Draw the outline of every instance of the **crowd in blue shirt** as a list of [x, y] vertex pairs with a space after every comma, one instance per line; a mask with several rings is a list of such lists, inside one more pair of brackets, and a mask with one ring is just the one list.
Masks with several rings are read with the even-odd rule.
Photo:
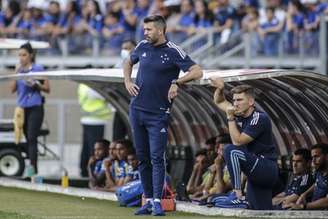
[[167, 35], [170, 40], [179, 44], [194, 34], [213, 30], [215, 43], [225, 43], [234, 32], [243, 31], [253, 33], [252, 48], [253, 54], [261, 54], [270, 56], [277, 55], [278, 51], [277, 47], [279, 40], [283, 40], [284, 50], [291, 54], [299, 52], [300, 47], [303, 43], [307, 54], [318, 55], [319, 20], [320, 16], [328, 13], [328, 2], [318, 0], [268, 0], [265, 5], [260, 5], [261, 1], [255, 0], [245, 0], [237, 6], [234, 1], [224, 0], [186, 0], [176, 1], [174, 5], [169, 4], [161, 0], [133, 0], [119, 1], [115, 0], [106, 2], [94, 0], [81, 0], [69, 1], [64, 5], [60, 5], [59, 1], [43, 1], [50, 3], [40, 5], [25, 3], [34, 1], [19, 1], [13, 0], [2, 6], [0, 13], [0, 33], [2, 37], [11, 37], [50, 41], [52, 48], [51, 53], [59, 52], [61, 39], [66, 38], [70, 54], [88, 52], [92, 47], [94, 39], [98, 39], [102, 50], [106, 53], [113, 54], [118, 54], [124, 40], [132, 39], [138, 42], [143, 39], [142, 19], [150, 14], [159, 14], [166, 18], [168, 24]]

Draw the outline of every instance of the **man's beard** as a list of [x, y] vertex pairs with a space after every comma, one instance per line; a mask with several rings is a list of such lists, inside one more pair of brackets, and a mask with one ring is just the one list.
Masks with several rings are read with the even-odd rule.
[[156, 44], [158, 40], [159, 39], [155, 39], [148, 37], [146, 37], [146, 40], [151, 44]]

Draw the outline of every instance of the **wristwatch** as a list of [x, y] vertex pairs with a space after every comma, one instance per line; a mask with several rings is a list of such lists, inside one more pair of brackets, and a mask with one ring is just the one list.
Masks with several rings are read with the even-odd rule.
[[173, 79], [171, 82], [171, 84], [175, 84], [175, 85], [179, 86], [177, 79]]

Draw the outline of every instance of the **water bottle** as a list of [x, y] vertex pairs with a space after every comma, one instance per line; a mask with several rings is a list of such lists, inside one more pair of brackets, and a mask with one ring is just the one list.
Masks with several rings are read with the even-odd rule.
[[63, 188], [67, 188], [69, 185], [69, 181], [67, 169], [66, 171], [65, 169], [62, 177], [61, 180], [61, 185]]

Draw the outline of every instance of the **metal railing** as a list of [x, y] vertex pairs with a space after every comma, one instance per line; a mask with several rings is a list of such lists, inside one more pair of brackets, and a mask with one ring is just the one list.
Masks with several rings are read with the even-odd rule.
[[[281, 34], [279, 38], [278, 49], [278, 56], [268, 56], [256, 54], [255, 55], [252, 46], [252, 33], [247, 33], [237, 32], [233, 33], [226, 44], [216, 44], [211, 40], [212, 44], [208, 43], [203, 47], [207, 49], [193, 51], [189, 54], [193, 58], [205, 68], [209, 69], [220, 68], [248, 68], [252, 67], [257, 68], [266, 68], [270, 67], [275, 68], [303, 68], [315, 70], [323, 74], [328, 74], [327, 69], [327, 43], [328, 37], [327, 32], [328, 20], [328, 16], [321, 18], [320, 22], [319, 39], [319, 51], [317, 55], [308, 55], [304, 43], [305, 35], [300, 33], [299, 51], [293, 54], [286, 52], [284, 48], [284, 33]], [[184, 49], [192, 48], [192, 44], [196, 44], [200, 37], [204, 37], [204, 34], [201, 35], [197, 35], [191, 38], [183, 44]], [[209, 36], [214, 34], [211, 32], [207, 32], [207, 39], [214, 39]]]
[[[215, 42], [214, 32], [211, 28], [206, 32], [198, 33], [190, 37], [180, 45], [188, 54], [205, 68], [248, 68], [252, 67], [259, 68], [266, 68], [270, 67], [275, 68], [303, 68], [312, 69], [327, 75], [327, 36], [328, 16], [321, 18], [320, 24], [319, 41], [319, 52], [318, 57], [312, 56], [307, 56], [303, 43], [299, 44], [299, 53], [291, 54], [284, 52], [284, 42], [281, 35], [279, 42], [278, 56], [272, 56], [256, 55], [252, 54], [251, 37], [249, 33], [233, 32], [226, 43], [222, 44]], [[92, 42], [92, 46], [90, 54], [78, 54], [73, 55], [69, 53], [69, 43], [68, 38], [58, 38], [58, 43], [60, 51], [60, 55], [53, 55], [45, 53], [38, 56], [38, 63], [42, 64], [47, 67], [65, 68], [70, 67], [84, 67], [88, 66], [99, 67], [111, 67], [120, 61], [119, 55], [105, 55], [101, 53], [105, 48], [101, 48], [100, 37], [93, 37]], [[0, 59], [0, 68], [9, 67], [14, 67], [17, 62], [17, 55], [4, 50]]]

